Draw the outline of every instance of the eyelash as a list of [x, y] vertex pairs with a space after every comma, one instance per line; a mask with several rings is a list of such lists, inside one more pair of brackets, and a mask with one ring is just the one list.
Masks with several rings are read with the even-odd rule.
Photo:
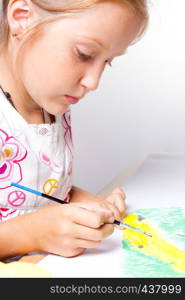
[[[83, 53], [78, 50], [77, 53], [78, 51], [78, 55], [80, 58], [81, 59], [84, 61], [88, 61], [92, 59], [93, 57], [89, 55], [87, 55]], [[112, 66], [111, 62], [107, 61], [105, 61], [111, 68]]]

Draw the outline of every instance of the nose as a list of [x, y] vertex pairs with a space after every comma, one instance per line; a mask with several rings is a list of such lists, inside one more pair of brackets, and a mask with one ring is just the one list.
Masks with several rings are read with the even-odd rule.
[[104, 69], [105, 68], [101, 69], [103, 68], [99, 69], [91, 69], [85, 72], [84, 76], [82, 77], [80, 82], [82, 86], [83, 85], [86, 89], [87, 90], [92, 91], [97, 89], [98, 88], [101, 76]]

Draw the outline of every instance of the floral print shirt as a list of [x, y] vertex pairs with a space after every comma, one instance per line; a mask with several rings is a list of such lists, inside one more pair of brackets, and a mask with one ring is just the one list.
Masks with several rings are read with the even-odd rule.
[[56, 116], [55, 123], [49, 124], [28, 124], [25, 120], [10, 103], [0, 88], [0, 222], [10, 218], [30, 212], [41, 206], [56, 204], [55, 202], [22, 190], [11, 185], [12, 182], [17, 183], [30, 188], [69, 202], [69, 192], [72, 186], [72, 167], [73, 155], [72, 138], [70, 120], [70, 110], [61, 116]]

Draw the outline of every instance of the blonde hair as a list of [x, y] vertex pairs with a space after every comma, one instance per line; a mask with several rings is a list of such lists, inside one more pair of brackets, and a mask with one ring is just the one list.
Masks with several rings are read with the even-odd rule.
[[[80, 12], [93, 6], [99, 3], [110, 2], [118, 4], [122, 6], [129, 6], [133, 10], [137, 17], [139, 17], [141, 21], [141, 27], [137, 39], [139, 39], [144, 33], [148, 23], [148, 19], [147, 0], [31, 0], [33, 4], [37, 6], [37, 8], [45, 12], [46, 17], [42, 17], [37, 23], [29, 27], [24, 37], [21, 42], [17, 59], [28, 44], [33, 42], [37, 40], [42, 34], [44, 30], [45, 25], [55, 21], [60, 18], [64, 16], [69, 15]], [[0, 52], [7, 49], [10, 33], [9, 26], [7, 18], [7, 12], [8, 8], [9, 0], [2, 0], [1, 16], [0, 23]]]

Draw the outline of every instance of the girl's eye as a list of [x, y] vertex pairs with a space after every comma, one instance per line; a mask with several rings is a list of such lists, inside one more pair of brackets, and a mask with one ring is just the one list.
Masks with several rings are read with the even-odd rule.
[[[82, 61], [88, 61], [93, 59], [93, 56], [89, 55], [86, 54], [78, 50], [77, 49], [77, 53], [79, 57]], [[111, 61], [107, 60], [104, 62], [109, 65], [111, 68], [112, 66]]]
[[90, 55], [86, 55], [88, 54], [83, 53], [78, 50], [78, 55], [83, 61], [87, 61], [92, 59], [92, 56]]

